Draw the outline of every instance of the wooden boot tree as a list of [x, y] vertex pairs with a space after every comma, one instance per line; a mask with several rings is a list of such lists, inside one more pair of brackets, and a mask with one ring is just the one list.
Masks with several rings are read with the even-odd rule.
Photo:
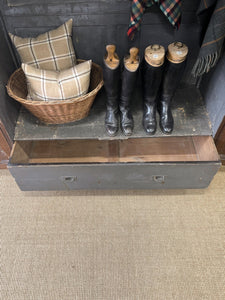
[[139, 66], [139, 59], [138, 52], [139, 54], [139, 49], [135, 47], [131, 48], [129, 52], [131, 54], [124, 59], [124, 63], [126, 67], [129, 71], [136, 71]]
[[188, 47], [184, 44], [180, 42], [174, 42], [168, 46], [167, 58], [170, 62], [175, 63], [180, 63], [184, 61], [185, 61], [186, 58], [188, 53]]
[[164, 62], [165, 58], [165, 50], [163, 46], [156, 44], [148, 46], [145, 50], [145, 58], [146, 62], [152, 66], [157, 67], [161, 66]]
[[113, 69], [117, 68], [120, 62], [119, 58], [115, 51], [116, 51], [116, 46], [114, 45], [107, 45], [106, 48], [106, 53], [107, 51], [105, 58], [105, 62], [109, 68]]

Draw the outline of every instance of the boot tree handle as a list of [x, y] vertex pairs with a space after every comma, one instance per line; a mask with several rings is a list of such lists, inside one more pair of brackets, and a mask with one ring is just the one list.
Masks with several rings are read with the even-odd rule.
[[130, 54], [125, 60], [125, 64], [128, 70], [129, 69], [131, 71], [136, 71], [137, 67], [138, 69], [139, 63], [139, 56], [138, 58], [139, 49], [135, 47], [132, 47], [129, 52]]
[[159, 44], [155, 44], [150, 46], [153, 51], [155, 51], [160, 50], [161, 46]]
[[183, 47], [185, 45], [181, 42], [174, 42], [174, 46], [175, 46], [179, 49]]
[[105, 61], [106, 63], [109, 67], [113, 68], [117, 67], [119, 63], [119, 59], [115, 51], [116, 51], [116, 46], [114, 45], [107, 45], [106, 48], [107, 53], [106, 56]]

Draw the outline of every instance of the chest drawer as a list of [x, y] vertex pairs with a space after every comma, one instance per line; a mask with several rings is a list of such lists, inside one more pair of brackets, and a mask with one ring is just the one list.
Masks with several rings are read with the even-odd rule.
[[207, 187], [220, 167], [220, 162], [218, 154], [211, 136], [181, 137], [143, 138], [134, 138], [119, 140], [69, 140], [39, 141], [19, 141], [15, 142], [11, 155], [9, 167], [10, 172], [14, 177], [21, 190], [39, 190], [112, 189], [170, 189], [203, 188]]

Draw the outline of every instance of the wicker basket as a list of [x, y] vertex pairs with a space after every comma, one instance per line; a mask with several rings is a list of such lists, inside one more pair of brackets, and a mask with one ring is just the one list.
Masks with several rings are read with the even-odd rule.
[[[19, 102], [34, 115], [43, 122], [47, 124], [60, 124], [67, 123], [80, 120], [87, 116], [94, 100], [98, 92], [103, 85], [103, 79], [102, 70], [100, 66], [94, 63], [92, 63], [91, 75], [89, 92], [85, 95], [70, 100], [52, 101], [51, 102], [37, 101], [26, 100], [27, 92], [27, 87], [25, 74], [21, 68], [15, 71], [11, 76], [8, 82], [7, 87], [8, 94], [13, 98]], [[85, 60], [78, 60], [79, 64]]]

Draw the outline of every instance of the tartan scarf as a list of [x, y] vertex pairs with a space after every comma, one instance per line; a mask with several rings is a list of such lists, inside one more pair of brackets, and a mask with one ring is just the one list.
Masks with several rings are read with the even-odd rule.
[[134, 0], [132, 1], [131, 14], [129, 27], [127, 33], [128, 37], [132, 39], [133, 38], [136, 31], [139, 30], [142, 19], [144, 13], [146, 8], [151, 7], [154, 3], [158, 4], [159, 7], [164, 14], [168, 19], [171, 24], [177, 28], [179, 28], [181, 17], [181, 0]]
[[208, 9], [213, 11], [209, 21], [197, 60], [193, 68], [192, 73], [195, 77], [203, 75], [205, 73], [209, 72], [210, 69], [215, 66], [219, 59], [221, 55], [223, 49], [223, 45], [225, 40], [225, 0], [201, 0], [197, 13], [199, 17], [207, 13]]

